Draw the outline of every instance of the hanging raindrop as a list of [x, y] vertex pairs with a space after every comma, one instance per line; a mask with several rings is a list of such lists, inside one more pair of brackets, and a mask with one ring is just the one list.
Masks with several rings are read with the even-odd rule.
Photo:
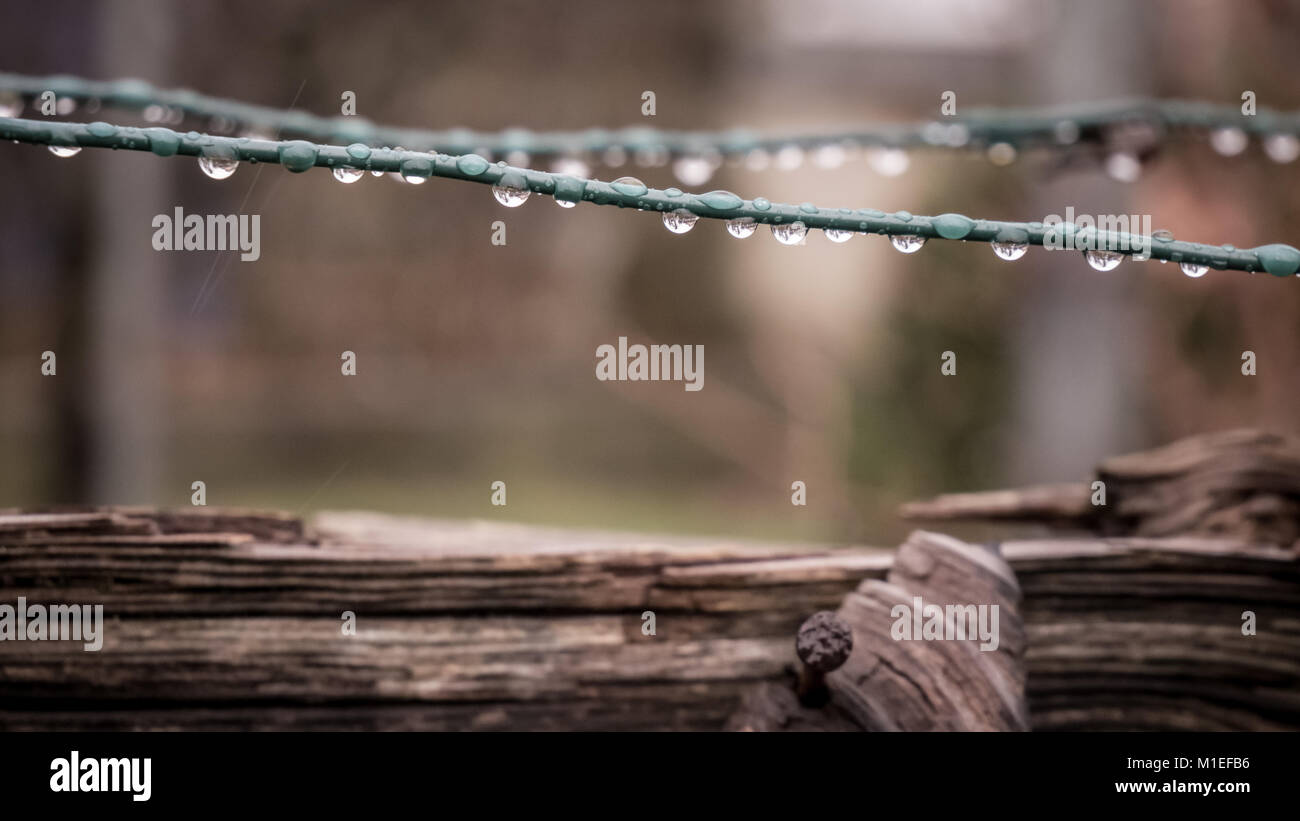
[[414, 185], [418, 185], [423, 184], [427, 181], [428, 177], [415, 174], [402, 174], [401, 179], [405, 182]]
[[675, 177], [684, 185], [693, 187], [705, 184], [713, 175], [715, 167], [712, 161], [706, 157], [698, 155], [679, 156], [673, 163], [672, 168]]
[[17, 117], [22, 112], [24, 105], [24, 100], [20, 95], [13, 93], [7, 92], [0, 95], [0, 117]]
[[901, 234], [891, 236], [891, 242], [894, 248], [902, 253], [909, 254], [917, 252], [922, 248], [926, 241], [925, 237], [914, 235]]
[[589, 177], [591, 172], [588, 164], [582, 160], [574, 157], [562, 157], [553, 164], [552, 169], [553, 173], [583, 178]]
[[1006, 142], [999, 142], [993, 144], [988, 148], [986, 153], [987, 157], [992, 164], [996, 166], [1005, 166], [1009, 165], [1015, 161], [1017, 156], [1017, 150], [1014, 145]]
[[846, 150], [842, 145], [833, 143], [820, 146], [815, 152], [813, 156], [814, 163], [818, 168], [831, 169], [839, 168], [844, 162], [846, 158]]
[[782, 245], [796, 245], [803, 244], [808, 230], [802, 221], [796, 221], [788, 224], [773, 224], [771, 228], [772, 234]]
[[1210, 135], [1211, 145], [1216, 152], [1223, 156], [1228, 157], [1237, 155], [1246, 149], [1249, 139], [1246, 133], [1238, 127], [1227, 127], [1214, 130]]
[[1181, 262], [1180, 267], [1181, 271], [1190, 278], [1198, 278], [1206, 274], [1209, 270], [1207, 265], [1200, 264], [1189, 262]]
[[869, 151], [867, 155], [869, 164], [876, 173], [886, 177], [892, 177], [899, 176], [907, 170], [910, 164], [909, 155], [901, 149], [893, 148], [876, 148]]
[[846, 242], [853, 237], [854, 232], [848, 230], [836, 229], [823, 229], [824, 235], [833, 242], [838, 243], [842, 243]]
[[524, 204], [531, 194], [531, 191], [525, 188], [521, 188], [503, 185], [499, 183], [492, 186], [492, 191], [494, 196], [498, 202], [507, 207], [518, 207]]
[[755, 233], [757, 225], [756, 221], [752, 218], [745, 217], [726, 221], [726, 228], [729, 234], [734, 237], [742, 239], [750, 237]]
[[555, 202], [562, 208], [568, 209], [576, 207], [577, 203], [575, 201], [559, 199], [556, 199]]
[[58, 145], [48, 145], [49, 151], [57, 157], [66, 158], [74, 156], [82, 150], [80, 146]]
[[1113, 179], [1120, 182], [1129, 183], [1135, 182], [1140, 178], [1142, 169], [1141, 162], [1136, 155], [1130, 152], [1114, 152], [1108, 156], [1105, 162], [1105, 172]]
[[677, 234], [683, 234], [690, 231], [698, 221], [699, 217], [688, 210], [682, 209], [678, 209], [666, 212], [662, 216], [664, 225], [671, 232]]
[[775, 165], [779, 170], [788, 171], [792, 171], [797, 169], [802, 165], [804, 157], [804, 153], [802, 149], [795, 145], [788, 145], [781, 148], [777, 153], [775, 159]]
[[1123, 255], [1118, 252], [1099, 249], [1092, 249], [1084, 252], [1087, 260], [1090, 266], [1099, 271], [1110, 271], [1117, 267], [1123, 259]]
[[1028, 246], [1028, 242], [1015, 242], [1007, 241], [1003, 242], [995, 241], [990, 244], [994, 252], [999, 258], [1008, 261], [1014, 261], [1019, 259], [1027, 253]]
[[364, 176], [365, 170], [342, 166], [334, 167], [332, 172], [334, 177], [339, 181], [343, 183], [353, 183], [360, 179]]
[[1275, 162], [1284, 164], [1292, 162], [1300, 156], [1300, 139], [1290, 134], [1275, 134], [1264, 138], [1263, 147], [1268, 157]]

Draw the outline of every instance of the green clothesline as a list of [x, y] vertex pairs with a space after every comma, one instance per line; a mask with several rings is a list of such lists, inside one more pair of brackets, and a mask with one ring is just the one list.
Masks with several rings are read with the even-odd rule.
[[[758, 224], [768, 224], [777, 238], [788, 245], [800, 242], [808, 229], [819, 229], [838, 242], [858, 233], [888, 234], [900, 251], [916, 251], [927, 238], [989, 242], [1003, 259], [1018, 259], [1029, 245], [1049, 246], [1064, 236], [1072, 248], [1088, 247], [1089, 263], [1106, 271], [1126, 255], [1149, 248], [1150, 258], [1180, 263], [1189, 275], [1198, 276], [1208, 268], [1266, 272], [1285, 277], [1300, 271], [1300, 249], [1278, 243], [1245, 250], [1127, 233], [1075, 230], [1075, 226], [973, 219], [956, 213], [930, 217], [872, 209], [820, 208], [808, 202], [798, 205], [773, 203], [762, 197], [746, 200], [726, 190], [695, 194], [674, 189], [651, 189], [631, 177], [609, 182], [492, 163], [475, 154], [452, 155], [370, 147], [359, 142], [346, 146], [324, 145], [302, 140], [283, 141], [176, 132], [162, 127], [138, 128], [99, 122], [86, 124], [0, 118], [0, 138], [48, 146], [55, 153], [68, 157], [86, 147], [148, 151], [163, 157], [178, 155], [198, 157], [210, 176], [221, 178], [233, 172], [237, 162], [282, 164], [291, 172], [304, 172], [314, 167], [331, 168], [342, 181], [354, 180], [367, 172], [392, 172], [417, 181], [434, 176], [491, 185], [499, 202], [517, 206], [534, 193], [550, 196], [562, 204], [588, 203], [661, 212], [666, 226], [678, 234], [690, 229], [698, 218], [725, 220], [734, 236], [749, 236]], [[1075, 243], [1076, 235], [1088, 241]]]
[[[1232, 130], [1264, 139], [1294, 140], [1300, 133], [1300, 112], [1279, 112], [1261, 108], [1251, 116], [1243, 115], [1240, 106], [1181, 100], [1122, 100], [1066, 106], [1031, 108], [960, 108], [960, 114], [912, 124], [879, 124], [814, 133], [762, 133], [744, 128], [721, 131], [667, 131], [646, 127], [540, 132], [519, 128], [483, 133], [465, 128], [430, 130], [380, 126], [360, 116], [326, 117], [212, 97], [189, 90], [166, 90], [137, 79], [98, 81], [69, 76], [38, 77], [0, 73], [0, 93], [36, 98], [45, 91], [80, 102], [97, 101], [101, 106], [140, 110], [154, 105], [179, 110], [186, 115], [224, 120], [229, 126], [299, 138], [460, 154], [476, 152], [497, 156], [520, 151], [532, 157], [572, 156], [616, 150], [665, 152], [675, 156], [728, 157], [756, 151], [777, 152], [784, 148], [812, 149], [829, 146], [904, 148], [935, 147], [983, 149], [1002, 142], [1020, 149], [1037, 145], [1069, 145], [1079, 142], [1108, 144], [1112, 128], [1146, 125], [1159, 134], [1180, 130]], [[1289, 146], [1269, 155], [1296, 157]]]

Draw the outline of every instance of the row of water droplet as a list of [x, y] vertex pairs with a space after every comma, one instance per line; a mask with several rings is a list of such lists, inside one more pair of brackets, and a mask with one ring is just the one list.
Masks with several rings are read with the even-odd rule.
[[[238, 159], [214, 153], [204, 153], [198, 157], [198, 164], [203, 173], [213, 179], [222, 180], [233, 176], [239, 165]], [[529, 199], [532, 193], [529, 189], [501, 181], [492, 186], [493, 198], [506, 207], [519, 207]], [[770, 230], [777, 241], [785, 245], [803, 245], [809, 229], [801, 220], [796, 222], [771, 224]], [[673, 209], [662, 214], [663, 223], [670, 232], [680, 234], [690, 232], [700, 217], [687, 209]], [[1123, 261], [1124, 253], [1096, 248], [1083, 253], [1090, 266], [1099, 271], [1111, 271]], [[990, 245], [1000, 260], [1015, 261], [1025, 256], [1029, 242], [994, 240]], [[889, 237], [893, 247], [904, 254], [916, 253], [926, 244], [926, 237], [913, 234], [894, 234]], [[744, 239], [755, 234], [758, 223], [754, 218], [742, 217], [726, 221], [726, 229], [733, 237]], [[638, 178], [625, 176], [615, 180], [611, 186], [620, 192], [639, 196], [649, 190]], [[354, 183], [365, 175], [365, 169], [338, 165], [332, 169], [333, 176], [342, 183]], [[374, 176], [388, 175], [411, 184], [423, 184], [428, 176], [411, 173], [371, 171]], [[834, 243], [846, 243], [856, 232], [848, 229], [824, 228], [823, 234]], [[73, 157], [81, 151], [80, 145], [50, 144], [48, 149], [58, 157]], [[1201, 277], [1209, 271], [1206, 265], [1184, 261], [1179, 268], [1189, 277]], [[474, 162], [473, 173], [482, 173], [488, 166], [487, 161], [475, 155], [464, 155], [459, 163]], [[585, 165], [580, 168], [572, 164], [579, 161], [570, 160], [560, 168], [582, 178], [588, 170]], [[348, 149], [354, 156], [369, 155], [370, 148], [356, 143]], [[1158, 230], [1153, 237], [1163, 242], [1172, 240], [1172, 233]], [[574, 208], [577, 202], [557, 197], [555, 201], [563, 208]], [[715, 192], [739, 202], [740, 198], [728, 192]], [[676, 189], [668, 189], [669, 195], [682, 193]], [[760, 198], [754, 201], [756, 205], [768, 202]]]

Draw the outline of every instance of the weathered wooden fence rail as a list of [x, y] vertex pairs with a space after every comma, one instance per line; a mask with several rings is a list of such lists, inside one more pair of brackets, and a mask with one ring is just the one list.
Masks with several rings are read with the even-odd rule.
[[[558, 530], [479, 522], [440, 522], [351, 513], [323, 514], [306, 527], [291, 516], [201, 509], [183, 512], [118, 509], [41, 514], [0, 514], [0, 602], [104, 604], [103, 648], [89, 653], [76, 642], [0, 641], [0, 729], [719, 729], [751, 707], [789, 684], [796, 628], [812, 612], [889, 599], [889, 587], [937, 592], [937, 579], [894, 564], [893, 551], [861, 547], [825, 548]], [[1001, 492], [992, 511], [975, 496], [942, 499], [909, 508], [913, 516], [992, 518], [1049, 525], [1048, 534], [978, 548], [935, 534], [916, 533], [902, 554], [943, 543], [959, 554], [1007, 564], [1020, 599], [996, 584], [978, 596], [1004, 603], [1023, 623], [1023, 640], [1008, 633], [996, 657], [973, 662], [998, 669], [966, 694], [999, 719], [963, 724], [952, 716], [890, 722], [894, 701], [853, 701], [872, 681], [873, 659], [913, 649], [861, 635], [848, 664], [828, 677], [840, 712], [790, 721], [788, 728], [838, 725], [840, 729], [945, 726], [1017, 729], [1014, 689], [1023, 688], [1032, 729], [1300, 729], [1300, 566], [1293, 534], [1300, 533], [1300, 452], [1293, 441], [1230, 433], [1126, 458], [1128, 471], [1107, 471], [1110, 512], [1043, 504], [1041, 490], [1018, 511], [1013, 492]], [[1243, 611], [1256, 613], [1257, 635], [1242, 635]], [[356, 635], [343, 635], [343, 612], [356, 615]], [[645, 611], [654, 611], [655, 635], [643, 633]]]

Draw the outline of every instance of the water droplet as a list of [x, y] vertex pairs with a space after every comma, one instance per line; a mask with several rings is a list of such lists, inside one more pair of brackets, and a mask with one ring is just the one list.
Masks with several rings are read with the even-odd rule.
[[711, 160], [703, 156], [690, 155], [677, 158], [673, 163], [672, 170], [677, 179], [683, 184], [689, 187], [694, 187], [707, 183], [714, 173], [715, 167]]
[[63, 97], [58, 97], [56, 103], [56, 112], [63, 117], [69, 115], [75, 111], [77, 106], [77, 101], [70, 97], [65, 96]]
[[823, 230], [824, 235], [833, 242], [838, 243], [842, 243], [846, 242], [853, 237], [854, 233], [850, 230], [834, 229], [829, 228]]
[[167, 113], [166, 109], [162, 106], [157, 104], [150, 104], [145, 107], [143, 111], [143, 117], [147, 122], [156, 123], [163, 121]]
[[353, 183], [360, 179], [364, 176], [365, 170], [342, 166], [338, 166], [333, 169], [333, 176], [339, 181], [343, 183]]
[[1247, 147], [1249, 139], [1245, 132], [1239, 128], [1234, 127], [1218, 128], [1210, 133], [1211, 147], [1222, 156], [1234, 156], [1240, 154]]
[[1170, 242], [1174, 240], [1174, 234], [1169, 229], [1158, 229], [1152, 233], [1152, 237], [1158, 241], [1163, 242]]
[[1130, 152], [1114, 152], [1105, 159], [1105, 172], [1113, 179], [1120, 182], [1129, 183], [1135, 182], [1140, 178], [1142, 169], [1141, 162], [1136, 155]]
[[427, 177], [416, 174], [403, 174], [401, 177], [402, 181], [414, 185], [418, 185], [423, 184], [427, 181]]
[[1007, 261], [1014, 261], [1019, 259], [1027, 253], [1028, 246], [1028, 242], [1003, 242], [995, 241], [991, 243], [994, 253], [1000, 258]]
[[726, 211], [742, 208], [743, 200], [737, 195], [731, 192], [723, 190], [717, 190], [700, 195], [699, 199], [702, 204], [711, 209], [718, 211]]
[[753, 218], [744, 217], [726, 221], [726, 228], [729, 234], [737, 238], [743, 239], [751, 236], [756, 232], [757, 224]]
[[932, 222], [938, 234], [945, 239], [964, 239], [973, 229], [975, 224], [973, 220], [960, 214], [947, 213], [935, 217]]
[[22, 111], [24, 107], [24, 102], [22, 97], [16, 93], [6, 92], [0, 95], [0, 117], [17, 117]]
[[532, 193], [529, 189], [515, 185], [509, 185], [499, 182], [492, 186], [492, 192], [497, 201], [507, 207], [518, 207], [524, 204]]
[[638, 197], [645, 195], [648, 189], [644, 183], [635, 177], [625, 176], [612, 181], [611, 186], [619, 193], [627, 196]]
[[554, 200], [560, 207], [568, 209], [576, 207], [577, 203], [573, 201], [558, 199]]
[[846, 151], [842, 145], [832, 143], [820, 146], [813, 155], [813, 163], [820, 168], [827, 169], [839, 168], [844, 162], [846, 158]]
[[1005, 142], [997, 142], [990, 146], [987, 150], [986, 154], [989, 161], [996, 166], [1005, 166], [1009, 165], [1015, 161], [1017, 156], [1017, 149], [1012, 144]]
[[62, 145], [49, 145], [48, 150], [57, 157], [66, 158], [74, 156], [82, 150], [80, 146]]
[[1263, 145], [1265, 152], [1269, 158], [1275, 162], [1284, 164], [1292, 162], [1300, 156], [1300, 139], [1290, 134], [1274, 134], [1265, 138]]
[[747, 153], [744, 162], [746, 169], [753, 171], [763, 171], [770, 165], [771, 159], [769, 152], [763, 149], [754, 149]]
[[804, 157], [804, 153], [802, 149], [795, 145], [788, 145], [781, 148], [777, 153], [775, 159], [775, 165], [779, 170], [788, 171], [792, 171], [797, 169], [802, 165]]
[[1182, 262], [1179, 267], [1186, 276], [1194, 278], [1199, 278], [1208, 272], [1208, 266], [1190, 262]]
[[1070, 145], [1078, 141], [1081, 134], [1079, 125], [1073, 121], [1067, 120], [1058, 123], [1054, 128], [1054, 133], [1056, 141], [1062, 145]]
[[198, 162], [200, 169], [209, 177], [216, 180], [226, 179], [234, 174], [239, 164], [238, 160], [227, 157], [203, 155], [199, 157]]
[[371, 175], [375, 177], [381, 177], [386, 173], [383, 171], [379, 171], [371, 170]]
[[470, 176], [475, 176], [483, 174], [489, 167], [488, 161], [483, 157], [476, 154], [465, 154], [457, 158], [457, 168], [463, 173]]
[[683, 234], [690, 231], [700, 218], [686, 209], [677, 209], [672, 211], [666, 212], [662, 215], [664, 225], [671, 232], [677, 234]]
[[591, 173], [589, 165], [582, 160], [574, 157], [564, 157], [557, 160], [552, 166], [552, 172], [576, 177], [585, 178], [590, 177]]
[[752, 200], [752, 204], [755, 209], [762, 211], [768, 211], [771, 207], [771, 202], [763, 197], [757, 197]]
[[920, 250], [926, 242], [926, 238], [915, 235], [900, 234], [891, 236], [891, 242], [894, 248], [903, 253], [909, 254], [914, 253]]
[[772, 234], [782, 245], [799, 245], [804, 243], [807, 232], [806, 226], [800, 220], [786, 224], [773, 224], [771, 228]]
[[907, 170], [910, 164], [910, 157], [904, 150], [895, 148], [874, 148], [867, 153], [868, 162], [875, 172], [886, 177], [892, 177], [899, 176]]
[[1099, 249], [1092, 249], [1084, 252], [1089, 265], [1095, 269], [1101, 271], [1110, 271], [1117, 267], [1123, 259], [1123, 255], [1118, 252]]

